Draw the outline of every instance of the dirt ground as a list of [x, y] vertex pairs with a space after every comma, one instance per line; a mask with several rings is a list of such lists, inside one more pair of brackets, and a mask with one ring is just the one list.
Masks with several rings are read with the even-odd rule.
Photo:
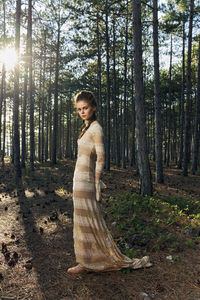
[[[152, 299], [161, 300], [195, 300], [200, 299], [200, 245], [198, 244], [194, 247], [182, 249], [179, 254], [180, 260], [176, 262], [165, 259], [169, 252], [158, 250], [149, 254], [154, 267], [146, 269], [135, 270], [128, 273], [122, 271], [98, 273], [88, 273], [76, 276], [67, 274], [68, 267], [76, 265], [73, 249], [73, 238], [72, 234], [73, 224], [72, 182], [74, 166], [74, 161], [62, 161], [52, 168], [47, 166], [37, 165], [34, 175], [28, 170], [24, 172], [21, 187], [17, 189], [14, 182], [14, 174], [10, 164], [0, 170], [0, 289], [0, 299], [55, 300], [85, 300], [89, 299], [100, 300]], [[199, 198], [200, 190], [200, 177], [188, 175], [188, 178], [182, 176], [180, 170], [172, 169], [165, 169], [165, 184], [154, 184], [154, 190], [161, 194], [168, 195], [184, 195]], [[138, 180], [134, 168], [128, 167], [124, 170], [112, 167], [110, 172], [104, 172], [103, 179], [107, 186], [103, 199], [102, 210], [106, 209], [106, 203], [110, 196], [125, 192], [138, 192]], [[111, 221], [108, 216], [105, 220], [112, 231]]]

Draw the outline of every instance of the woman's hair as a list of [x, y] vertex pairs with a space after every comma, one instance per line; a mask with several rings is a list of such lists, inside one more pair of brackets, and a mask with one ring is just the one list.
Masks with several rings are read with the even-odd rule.
[[[93, 107], [97, 107], [97, 101], [95, 96], [92, 91], [83, 90], [79, 92], [75, 95], [74, 102], [74, 106], [76, 109], [77, 103], [77, 102], [82, 101], [86, 101], [89, 105]], [[94, 110], [92, 117], [89, 121], [87, 127], [84, 122], [83, 120], [83, 125], [81, 127], [81, 132], [78, 137], [79, 140], [84, 134], [90, 126], [91, 123], [95, 120], [96, 120], [96, 114]]]
[[76, 108], [77, 102], [81, 101], [85, 101], [89, 103], [88, 104], [94, 107], [97, 107], [97, 101], [95, 95], [94, 96], [93, 92], [85, 90], [83, 90], [79, 92], [75, 95], [74, 101], [74, 105]]

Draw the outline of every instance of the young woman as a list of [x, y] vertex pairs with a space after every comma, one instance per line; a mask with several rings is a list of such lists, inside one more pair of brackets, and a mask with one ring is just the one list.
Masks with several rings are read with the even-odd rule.
[[93, 93], [85, 90], [78, 93], [75, 97], [74, 103], [77, 111], [83, 122], [82, 130], [78, 138], [78, 155], [74, 174], [73, 183], [74, 222], [74, 229], [73, 233], [74, 241], [74, 247], [77, 265], [67, 270], [72, 274], [78, 274], [89, 271], [104, 271], [119, 270], [123, 268], [131, 268], [135, 269], [143, 267], [149, 267], [151, 264], [147, 255], [141, 259], [131, 259], [122, 254], [116, 245], [110, 233], [107, 228], [104, 220], [101, 215], [98, 205], [101, 194], [101, 183], [100, 179], [104, 164], [104, 152], [103, 133], [102, 128], [96, 119], [97, 102]]

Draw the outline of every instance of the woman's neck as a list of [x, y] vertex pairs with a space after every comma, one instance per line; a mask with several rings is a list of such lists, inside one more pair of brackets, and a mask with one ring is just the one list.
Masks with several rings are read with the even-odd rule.
[[86, 127], [90, 122], [90, 120], [85, 120], [84, 122]]
[[87, 126], [93, 122], [94, 121], [96, 120], [92, 119], [88, 119], [90, 120], [85, 120], [84, 122], [85, 126]]

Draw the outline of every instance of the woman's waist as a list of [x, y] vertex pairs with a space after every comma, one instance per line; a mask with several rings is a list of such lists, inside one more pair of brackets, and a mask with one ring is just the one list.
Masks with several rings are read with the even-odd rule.
[[76, 170], [75, 169], [73, 180], [81, 181], [85, 181], [94, 182], [95, 178], [95, 173], [91, 171], [85, 171], [87, 172]]

